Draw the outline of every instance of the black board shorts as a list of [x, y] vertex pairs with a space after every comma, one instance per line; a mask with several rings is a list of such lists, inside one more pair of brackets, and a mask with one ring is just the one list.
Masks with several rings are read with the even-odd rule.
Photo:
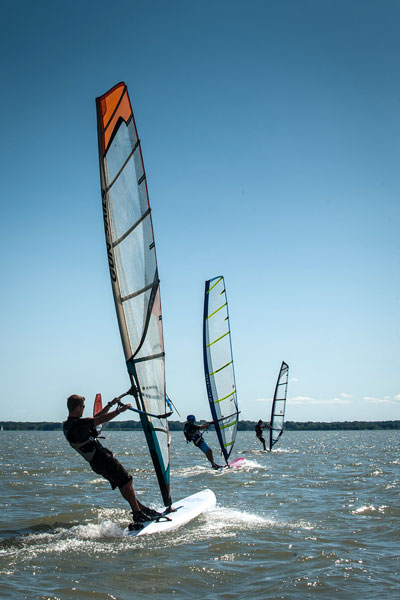
[[117, 487], [121, 488], [131, 481], [132, 481], [132, 477], [108, 449], [104, 447], [97, 451], [93, 459], [90, 463], [92, 470], [103, 477], [108, 480], [113, 490]]

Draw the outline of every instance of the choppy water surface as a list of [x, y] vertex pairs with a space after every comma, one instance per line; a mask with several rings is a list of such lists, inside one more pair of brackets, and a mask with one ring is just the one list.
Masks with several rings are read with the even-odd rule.
[[[128, 522], [127, 505], [118, 492], [112, 492], [108, 484], [87, 468], [86, 464], [65, 442], [61, 432], [12, 432], [4, 431], [0, 433], [1, 479], [0, 504], [0, 597], [7, 599], [67, 600], [71, 599], [116, 600], [176, 598], [181, 599], [308, 599], [397, 599], [399, 591], [399, 525], [400, 507], [399, 432], [285, 432], [279, 446], [271, 453], [264, 453], [252, 432], [238, 433], [234, 456], [246, 456], [247, 465], [235, 471], [218, 473], [211, 470], [201, 452], [185, 443], [182, 433], [172, 433], [172, 495], [175, 500], [209, 487], [217, 496], [217, 507], [171, 534], [136, 538], [122, 537], [122, 531]], [[161, 508], [160, 497], [141, 432], [107, 432], [105, 442], [134, 476], [135, 487], [141, 500]], [[207, 441], [216, 448], [214, 433], [206, 434]]]

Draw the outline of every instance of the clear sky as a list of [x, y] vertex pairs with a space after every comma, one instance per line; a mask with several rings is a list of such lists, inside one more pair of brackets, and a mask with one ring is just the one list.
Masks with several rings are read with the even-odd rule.
[[86, 396], [88, 403], [99, 391], [107, 401], [129, 387], [111, 291], [105, 251], [98, 166], [95, 99], [121, 80], [127, 83], [140, 136], [150, 194], [160, 274], [166, 357], [167, 389], [183, 417], [189, 412], [200, 418], [209, 418], [202, 359], [202, 320], [204, 280], [222, 274], [225, 278], [229, 304], [237, 385], [242, 419], [268, 419], [274, 386], [282, 359], [290, 365], [287, 420], [383, 420], [400, 418], [400, 243], [399, 228], [400, 156], [399, 1], [356, 0], [148, 0], [69, 0], [2, 0], [1, 73], [2, 272], [1, 285], [1, 420], [61, 421], [66, 415], [65, 397], [75, 392]]

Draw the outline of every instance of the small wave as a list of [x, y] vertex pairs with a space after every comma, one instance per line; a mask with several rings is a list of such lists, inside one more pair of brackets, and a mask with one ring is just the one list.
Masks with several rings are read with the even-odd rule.
[[206, 473], [213, 473], [214, 471], [210, 468], [204, 466], [196, 465], [193, 467], [185, 467], [177, 469], [174, 470], [174, 474], [179, 477], [183, 477], [183, 478], [201, 475], [203, 475]]
[[[240, 466], [233, 470], [247, 471], [254, 469], [265, 469], [266, 467], [257, 462], [258, 461], [246, 459]], [[229, 469], [225, 469], [221, 472], [230, 472], [231, 470]]]
[[377, 509], [371, 504], [368, 505], [365, 505], [356, 509], [352, 511], [351, 510], [352, 514], [360, 514], [365, 515], [363, 514], [371, 515], [375, 513], [376, 513]]
[[201, 529], [209, 535], [216, 535], [224, 537], [238, 534], [237, 531], [267, 529], [296, 529], [311, 530], [315, 527], [308, 522], [300, 521], [292, 523], [278, 521], [273, 518], [250, 512], [237, 510], [230, 508], [217, 506], [216, 508], [206, 513], [206, 521]]
[[255, 527], [265, 527], [273, 525], [273, 521], [262, 516], [244, 511], [239, 511], [234, 509], [222, 507], [218, 507], [208, 513], [206, 527], [210, 533], [218, 531], [219, 533], [221, 529], [226, 531], [230, 530], [237, 530], [238, 527], [242, 528], [252, 529]]
[[86, 540], [90, 540], [108, 537], [118, 537], [122, 536], [122, 531], [120, 526], [116, 523], [110, 520], [109, 520], [95, 524], [96, 523], [89, 523], [85, 525], [79, 525], [72, 528], [71, 532], [75, 534], [78, 539]]
[[371, 475], [370, 476], [374, 477], [379, 476], [383, 474], [383, 471], [381, 469], [377, 469], [369, 474]]

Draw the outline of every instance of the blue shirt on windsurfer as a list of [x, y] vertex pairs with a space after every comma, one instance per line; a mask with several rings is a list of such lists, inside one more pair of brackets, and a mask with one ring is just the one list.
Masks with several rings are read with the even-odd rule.
[[137, 499], [133, 488], [132, 477], [114, 456], [112, 452], [105, 447], [96, 439], [99, 434], [96, 427], [113, 419], [120, 413], [125, 411], [132, 405], [128, 404], [117, 407], [114, 411], [108, 412], [110, 408], [120, 401], [116, 397], [93, 417], [87, 418], [82, 417], [85, 406], [85, 397], [77, 395], [71, 395], [66, 402], [69, 412], [68, 418], [63, 424], [63, 432], [71, 446], [88, 462], [92, 470], [109, 481], [112, 489], [118, 487], [121, 494], [131, 507], [135, 528], [141, 528], [143, 523], [161, 516], [158, 512], [141, 504]]
[[263, 446], [263, 450], [266, 451], [266, 447], [265, 440], [263, 436], [263, 429], [269, 428], [271, 424], [267, 423], [263, 426], [263, 421], [260, 419], [257, 423], [255, 427], [256, 437], [259, 439]]
[[208, 428], [214, 422], [208, 422], [202, 425], [196, 425], [196, 419], [194, 415], [188, 415], [187, 420], [184, 427], [184, 433], [187, 443], [193, 442], [195, 446], [199, 447], [202, 452], [204, 453], [214, 469], [218, 469], [222, 467], [215, 463], [212, 451], [204, 440], [202, 435], [200, 431]]

